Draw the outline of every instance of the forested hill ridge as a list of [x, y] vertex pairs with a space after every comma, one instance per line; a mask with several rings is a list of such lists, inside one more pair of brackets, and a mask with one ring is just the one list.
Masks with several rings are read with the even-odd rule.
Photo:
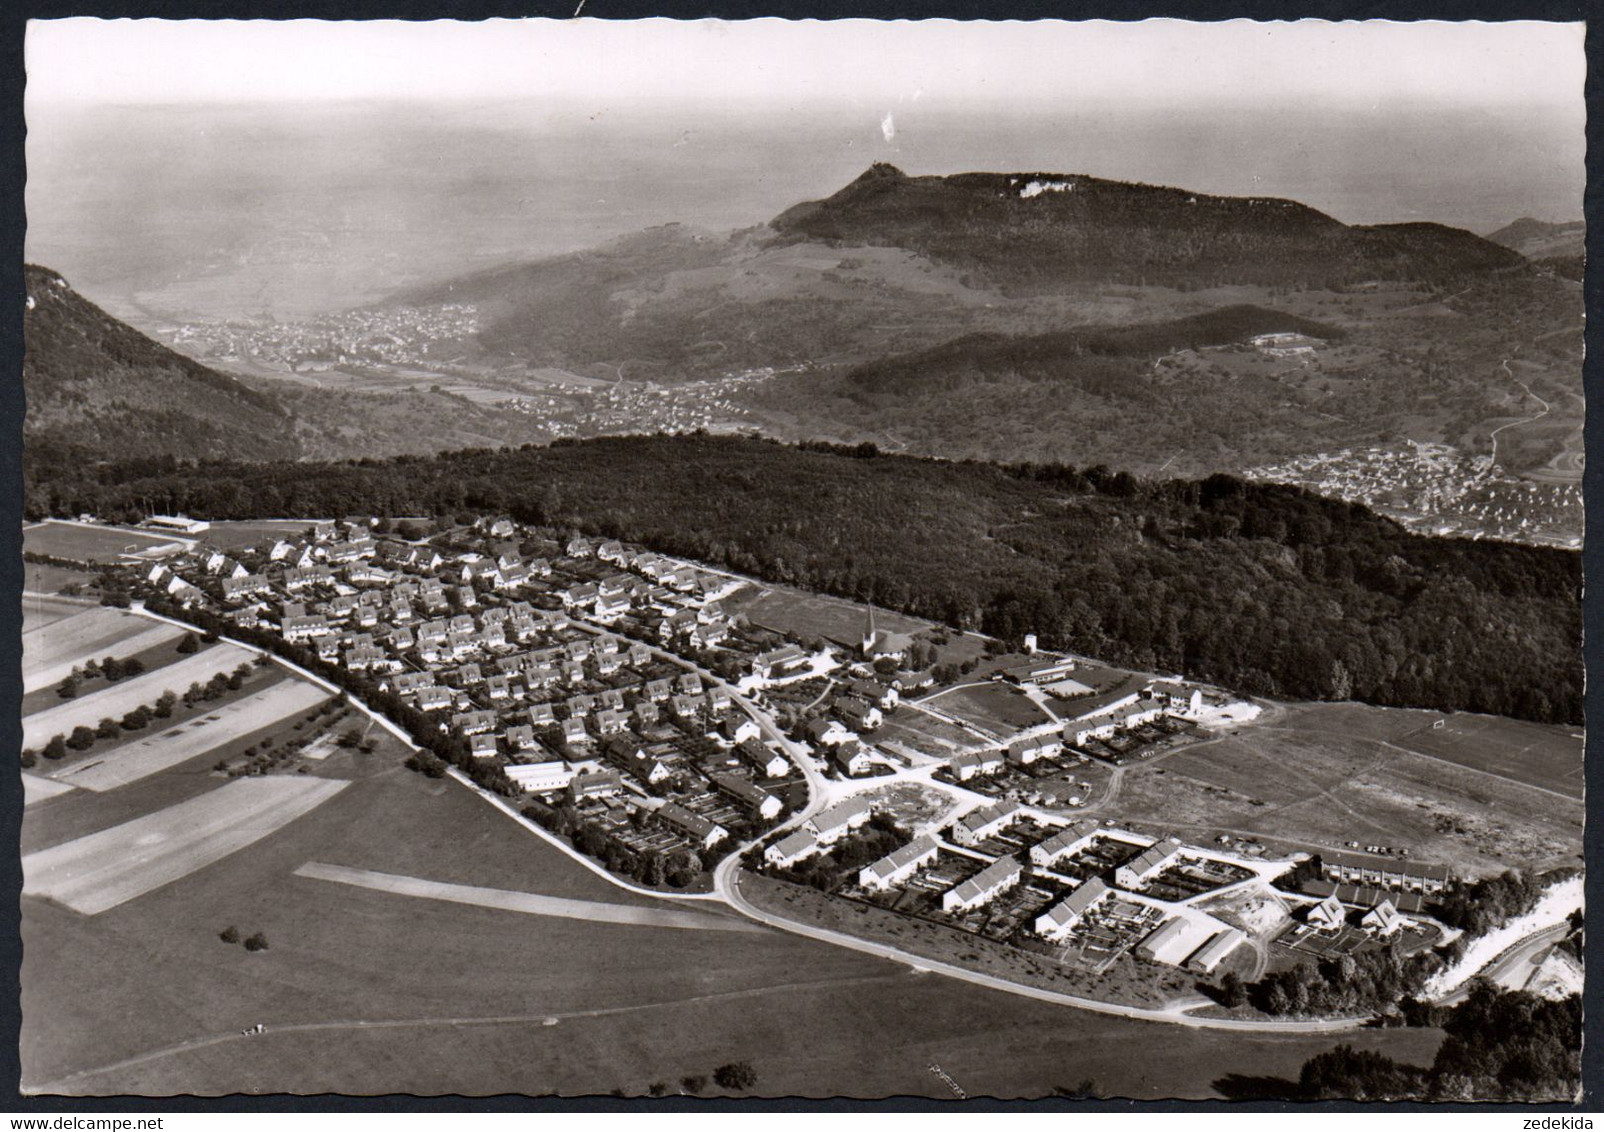
[[1581, 256], [1585, 249], [1586, 226], [1584, 221], [1546, 222], [1529, 217], [1523, 217], [1487, 235], [1488, 240], [1521, 253], [1526, 258], [1536, 260], [1564, 256]]
[[852, 245], [887, 245], [907, 249], [941, 262], [981, 272], [1004, 290], [1039, 291], [1077, 282], [1209, 286], [1229, 283], [1328, 287], [1370, 280], [1441, 280], [1522, 265], [1521, 255], [1466, 231], [1434, 223], [1350, 226], [1294, 200], [1213, 196], [1181, 189], [1107, 180], [1076, 174], [1030, 173], [969, 173], [945, 176], [909, 176], [893, 166], [878, 163], [833, 196], [792, 207], [771, 222], [776, 231], [801, 238]]
[[30, 461], [69, 467], [86, 460], [148, 456], [223, 457], [266, 460], [292, 458], [298, 454], [291, 417], [276, 399], [171, 350], [112, 317], [77, 293], [62, 276], [44, 267], [26, 265], [25, 348], [23, 375], [27, 405], [23, 432], [30, 446]]
[[554, 528], [611, 536], [767, 579], [869, 601], [1015, 641], [1032, 631], [1046, 644], [1149, 670], [1176, 671], [1257, 694], [1489, 712], [1545, 722], [1581, 722], [1579, 554], [1510, 544], [1413, 536], [1365, 509], [1278, 485], [1249, 485], [1228, 476], [1152, 483], [1099, 469], [960, 463], [742, 438], [694, 435], [614, 438], [386, 461], [182, 467], [132, 478], [109, 473], [55, 486], [60, 507], [129, 518], [150, 504], [207, 518], [495, 513]]

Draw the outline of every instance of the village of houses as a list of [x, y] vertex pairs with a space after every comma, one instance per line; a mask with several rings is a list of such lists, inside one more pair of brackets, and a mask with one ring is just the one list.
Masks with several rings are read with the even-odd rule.
[[[1119, 767], [1184, 741], [1201, 723], [1230, 719], [1231, 697], [1184, 683], [1124, 673], [1112, 684], [1091, 677], [1112, 671], [1081, 659], [1034, 652], [988, 676], [1013, 693], [1058, 697], [1056, 721], [941, 757], [875, 739], [885, 722], [932, 695], [933, 673], [909, 670], [915, 637], [879, 629], [869, 609], [858, 641], [788, 640], [727, 610], [724, 598], [750, 581], [614, 542], [581, 537], [546, 543], [507, 519], [485, 520], [425, 543], [375, 535], [364, 522], [323, 523], [231, 553], [207, 546], [205, 523], [161, 518], [150, 524], [191, 537], [149, 566], [144, 581], [181, 603], [201, 604], [241, 625], [269, 631], [375, 682], [468, 741], [475, 760], [493, 760], [525, 794], [600, 824], [616, 851], [667, 863], [648, 880], [708, 884], [716, 862], [733, 851], [762, 874], [1098, 971], [1127, 956], [1209, 977], [1227, 969], [1262, 974], [1268, 945], [1318, 957], [1400, 940], [1411, 950], [1439, 942], [1444, 931], [1425, 916], [1425, 898], [1451, 883], [1446, 868], [1384, 856], [1320, 850], [1318, 870], [1305, 854], [1274, 858], [1257, 845], [1191, 844], [1076, 813], [1087, 798], [1041, 789], [1042, 780], [1071, 782], [1088, 763]], [[899, 785], [937, 803], [909, 814]], [[1258, 916], [1270, 894], [1292, 917]], [[806, 687], [806, 711], [786, 694]], [[770, 709], [784, 703], [789, 735]]]

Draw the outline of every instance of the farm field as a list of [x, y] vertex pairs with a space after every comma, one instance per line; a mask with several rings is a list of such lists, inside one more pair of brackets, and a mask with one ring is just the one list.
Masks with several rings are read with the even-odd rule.
[[279, 776], [241, 779], [175, 806], [115, 827], [23, 856], [24, 895], [44, 896], [85, 915], [95, 915], [183, 877], [249, 845], [308, 811], [344, 788], [344, 783], [309, 777]]
[[942, 692], [922, 702], [933, 708], [963, 720], [981, 729], [1003, 737], [1014, 732], [1054, 722], [1053, 718], [1022, 693], [995, 682], [979, 685], [969, 685]]
[[25, 772], [21, 774], [25, 806], [33, 804], [70, 791], [72, 786]]
[[283, 718], [306, 710], [329, 698], [326, 691], [301, 679], [285, 679], [173, 727], [101, 751], [89, 760], [56, 771], [48, 777], [58, 782], [96, 792], [117, 788], [218, 750], [224, 746], [278, 724]]
[[[120, 613], [115, 620], [107, 618], [110, 635], [96, 643], [72, 640], [73, 634], [61, 633], [53, 643], [55, 647], [41, 650], [43, 655], [30, 654], [25, 638], [23, 662], [23, 691], [28, 693], [58, 685], [77, 666], [92, 658], [99, 659], [109, 654], [125, 659], [183, 636], [183, 631], [175, 626]], [[99, 611], [93, 611], [48, 627], [42, 631], [42, 635], [71, 626]]]
[[94, 608], [102, 608], [88, 602], [27, 594], [22, 598], [22, 632], [24, 636], [54, 623], [80, 614]]
[[[1109, 813], [1195, 836], [1226, 832], [1265, 837], [1289, 847], [1345, 846], [1349, 841], [1408, 849], [1416, 859], [1448, 863], [1456, 872], [1481, 875], [1511, 867], [1549, 867], [1580, 864], [1583, 806], [1571, 796], [1468, 767], [1477, 756], [1465, 745], [1455, 762], [1414, 753], [1400, 745], [1418, 723], [1388, 709], [1343, 705], [1284, 705], [1262, 723], [1189, 746], [1154, 762], [1129, 768]], [[1476, 740], [1494, 750], [1504, 736], [1528, 736], [1530, 725], [1490, 719]], [[1402, 732], [1397, 743], [1375, 736]]]
[[[1231, 1073], [1295, 1076], [1303, 1060], [1334, 1045], [1330, 1038], [1206, 1034], [1068, 1010], [911, 971], [907, 967], [780, 933], [691, 932], [540, 917], [392, 895], [297, 877], [293, 870], [312, 860], [432, 879], [617, 904], [673, 907], [617, 888], [577, 865], [452, 781], [426, 779], [396, 767], [390, 754], [330, 756], [330, 771], [357, 775], [351, 786], [293, 824], [198, 872], [88, 920], [30, 896], [23, 899], [23, 1088], [84, 1095], [261, 1092], [599, 1094], [620, 1086], [631, 1093], [742, 1057], [755, 1064], [760, 1095], [952, 1095], [927, 1067], [936, 1062], [973, 1095], [1035, 1096], [1091, 1076], [1110, 1096], [1214, 1096], [1212, 1081]], [[1354, 1043], [1427, 1063], [1442, 1035], [1425, 1029], [1352, 1034]], [[271, 949], [251, 955], [216, 938], [228, 924], [267, 935]], [[267, 1032], [246, 1040], [239, 1031], [258, 1021]]]
[[84, 525], [56, 520], [46, 520], [40, 524], [23, 528], [23, 551], [67, 560], [101, 564], [118, 562], [124, 554], [143, 552], [162, 546], [190, 541], [174, 535], [138, 531], [117, 527]]
[[120, 640], [124, 640], [159, 626], [170, 631], [169, 635], [180, 635], [177, 628], [113, 608], [94, 606], [58, 606], [64, 616], [47, 616], [37, 624], [26, 623], [22, 638], [24, 679], [39, 669], [65, 661], [73, 662], [100, 654], [99, 650]]
[[233, 644], [219, 643], [167, 666], [127, 679], [23, 718], [23, 743], [25, 747], [37, 747], [49, 741], [53, 735], [70, 733], [78, 725], [94, 726], [104, 717], [118, 718], [134, 708], [154, 702], [164, 691], [169, 689], [181, 694], [193, 681], [204, 683], [217, 673], [229, 673], [239, 665], [254, 659], [254, 654]]
[[767, 930], [749, 921], [727, 915], [674, 908], [654, 908], [578, 900], [475, 886], [448, 884], [393, 874], [310, 862], [294, 870], [296, 876], [354, 886], [398, 896], [463, 904], [531, 915], [573, 919], [625, 925], [723, 931], [760, 932]]

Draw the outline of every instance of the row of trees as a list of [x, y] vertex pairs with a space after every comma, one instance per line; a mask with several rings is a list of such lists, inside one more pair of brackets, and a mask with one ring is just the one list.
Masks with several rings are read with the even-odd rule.
[[1435, 917], [1452, 927], [1461, 928], [1468, 936], [1480, 936], [1532, 910], [1546, 887], [1537, 876], [1512, 870], [1499, 875], [1472, 882], [1457, 880], [1437, 900], [1432, 910]]
[[1581, 1082], [1582, 1006], [1578, 994], [1554, 1001], [1523, 991], [1506, 991], [1480, 980], [1440, 1024], [1447, 1034], [1429, 1069], [1401, 1064], [1379, 1052], [1359, 1050], [1345, 1044], [1308, 1060], [1302, 1068], [1296, 1092], [1303, 1100], [1574, 1101]]

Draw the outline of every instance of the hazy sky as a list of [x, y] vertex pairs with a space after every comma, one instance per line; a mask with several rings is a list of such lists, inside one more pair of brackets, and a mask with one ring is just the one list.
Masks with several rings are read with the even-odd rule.
[[714, 21], [493, 20], [480, 22], [168, 21], [75, 19], [30, 22], [26, 42], [29, 101], [106, 103], [396, 98], [428, 100], [557, 97], [604, 110], [706, 97], [741, 103], [867, 102], [907, 112], [916, 105], [1096, 101], [1262, 103], [1266, 98], [1339, 107], [1541, 106], [1582, 121], [1583, 24], [1394, 22], [1197, 23], [1169, 20], [1136, 22]]

